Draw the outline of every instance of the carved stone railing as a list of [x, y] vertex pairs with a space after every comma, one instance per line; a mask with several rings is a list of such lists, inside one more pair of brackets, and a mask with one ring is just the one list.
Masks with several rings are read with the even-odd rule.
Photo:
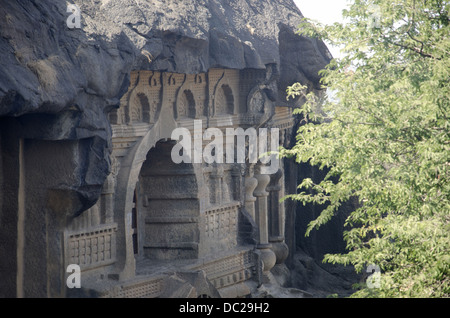
[[128, 282], [122, 285], [117, 286], [111, 290], [103, 294], [101, 297], [106, 298], [155, 298], [160, 296], [162, 289], [162, 285], [164, 280], [164, 276], [158, 276], [156, 277], [146, 278], [144, 279], [133, 281]]
[[232, 202], [228, 204], [212, 208], [204, 212], [205, 222], [205, 244], [210, 251], [219, 251], [223, 249], [229, 249], [235, 247], [237, 243], [237, 238], [236, 236], [237, 230], [239, 202]]
[[110, 224], [100, 226], [83, 231], [65, 233], [66, 258], [66, 264], [78, 264], [82, 270], [86, 269], [90, 269], [111, 264], [116, 261], [116, 238], [117, 224]]
[[[124, 283], [120, 283], [108, 289], [98, 291], [101, 298], [152, 298], [161, 297], [164, 289], [168, 287], [166, 281], [172, 275], [177, 272], [193, 272], [204, 271], [206, 277], [216, 289], [220, 292], [231, 286], [236, 286], [250, 279], [254, 278], [256, 270], [256, 263], [255, 254], [252, 249], [240, 249], [215, 258], [207, 260], [205, 259], [199, 260], [193, 264], [179, 267], [174, 266], [170, 268], [166, 272], [133, 279]], [[152, 271], [152, 266], [146, 269], [148, 273], [160, 271], [162, 267], [155, 267]], [[239, 296], [246, 296], [245, 292]]]
[[250, 279], [254, 275], [255, 265], [254, 254], [252, 250], [244, 250], [225, 257], [212, 260], [194, 268], [193, 269], [205, 271], [206, 275], [215, 288], [219, 289], [238, 284]]

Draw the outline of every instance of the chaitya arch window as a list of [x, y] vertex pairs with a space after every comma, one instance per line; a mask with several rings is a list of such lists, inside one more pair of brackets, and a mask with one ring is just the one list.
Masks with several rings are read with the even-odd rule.
[[195, 114], [196, 108], [194, 96], [190, 90], [184, 90], [180, 99], [178, 103], [178, 118], [195, 118]]
[[234, 99], [232, 91], [229, 85], [225, 84], [223, 84], [218, 90], [218, 91], [215, 98], [215, 114], [217, 115], [230, 114], [234, 114]]

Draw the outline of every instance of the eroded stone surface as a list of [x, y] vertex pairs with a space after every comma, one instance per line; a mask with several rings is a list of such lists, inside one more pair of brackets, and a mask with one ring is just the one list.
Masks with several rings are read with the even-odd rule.
[[[162, 0], [105, 1], [83, 0], [75, 2], [81, 10], [81, 28], [68, 29], [66, 21], [69, 16], [66, 1], [0, 1], [0, 22], [0, 190], [1, 218], [0, 227], [1, 255], [2, 284], [0, 295], [12, 297], [59, 297], [68, 295], [126, 297], [155, 297], [163, 295], [194, 295], [205, 285], [214, 287], [208, 296], [227, 295], [242, 296], [251, 292], [246, 283], [263, 271], [253, 250], [257, 243], [267, 243], [271, 236], [284, 237], [279, 228], [269, 223], [284, 219], [284, 209], [273, 209], [275, 214], [268, 213], [267, 196], [259, 198], [256, 206], [253, 200], [253, 185], [246, 186], [246, 180], [254, 180], [251, 165], [174, 165], [164, 147], [174, 146], [168, 139], [174, 127], [185, 127], [195, 134], [193, 120], [201, 120], [205, 127], [233, 128], [240, 127], [275, 127], [281, 129], [283, 138], [290, 139], [293, 133], [292, 115], [284, 96], [286, 86], [298, 81], [317, 89], [318, 73], [331, 58], [323, 44], [294, 34], [302, 15], [291, 1], [280, 0], [188, 1]], [[194, 282], [189, 278], [169, 280], [180, 288], [165, 290], [162, 286], [164, 279], [150, 273], [167, 260], [177, 273], [205, 273], [206, 279]], [[65, 268], [70, 263], [80, 264], [85, 280], [82, 292], [75, 292], [65, 289]]]

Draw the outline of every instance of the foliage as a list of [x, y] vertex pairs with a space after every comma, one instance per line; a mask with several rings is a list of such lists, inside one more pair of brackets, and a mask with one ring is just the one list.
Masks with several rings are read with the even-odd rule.
[[449, 251], [450, 215], [450, 180], [449, 85], [450, 73], [449, 2], [438, 0], [355, 0], [343, 13], [347, 23], [324, 26], [306, 19], [300, 26], [299, 33], [305, 36], [316, 37], [343, 48], [346, 57], [332, 60], [329, 66], [321, 72], [323, 87], [334, 92], [334, 97], [320, 102], [314, 94], [298, 83], [286, 89], [290, 97], [301, 96], [306, 102], [294, 112], [302, 115], [303, 122], [298, 131], [296, 146], [291, 149], [282, 149], [282, 155], [296, 158], [297, 162], [306, 162], [327, 170], [327, 175], [319, 184], [305, 178], [298, 187], [299, 192], [286, 197], [304, 203], [326, 204], [322, 213], [309, 224], [306, 235], [332, 218], [342, 203], [353, 197], [360, 201], [359, 207], [351, 213], [346, 222], [350, 229], [343, 234], [349, 251], [344, 254], [328, 254], [323, 261], [354, 265], [357, 271], [363, 271], [370, 263], [379, 266], [382, 272], [379, 289], [366, 286], [352, 294], [356, 297], [450, 297], [450, 255]]

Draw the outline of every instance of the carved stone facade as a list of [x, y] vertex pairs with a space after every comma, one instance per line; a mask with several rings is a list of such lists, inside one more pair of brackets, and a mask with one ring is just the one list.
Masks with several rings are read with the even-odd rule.
[[[316, 93], [321, 89], [319, 71], [329, 64], [331, 57], [324, 43], [316, 39], [299, 36], [295, 32], [304, 17], [293, 1], [235, 0], [73, 1], [80, 9], [81, 27], [70, 28], [66, 21], [72, 16], [65, 1], [49, 0], [25, 6], [24, 1], [3, 1], [0, 10], [5, 19], [0, 19], [0, 279], [0, 297], [236, 297], [248, 295], [273, 276], [284, 272], [283, 261], [290, 267], [296, 245], [295, 202], [281, 204], [277, 201], [286, 193], [294, 193], [299, 180], [292, 160], [279, 161], [279, 172], [263, 173], [267, 167], [242, 156], [242, 147], [225, 138], [225, 159], [233, 148], [236, 161], [221, 159], [222, 153], [210, 146], [219, 134], [226, 138], [227, 129], [260, 133], [245, 138], [249, 152], [253, 139], [274, 138], [287, 147], [299, 123], [292, 115], [292, 109], [301, 105], [302, 98], [286, 100], [286, 87], [298, 81]], [[177, 128], [189, 132], [194, 140], [210, 129], [218, 133], [194, 146], [210, 150], [216, 161], [204, 160], [175, 164], [170, 155], [175, 143], [172, 133]], [[72, 264], [80, 265], [81, 289], [67, 287], [68, 267]]]
[[[225, 136], [226, 128], [270, 127], [280, 129], [280, 140], [291, 133], [293, 118], [289, 108], [279, 107], [268, 97], [272, 65], [268, 65], [266, 72], [255, 70], [212, 69], [203, 74], [182, 74], [147, 71], [132, 72], [130, 87], [122, 99], [120, 107], [109, 114], [113, 132], [112, 172], [105, 183], [101, 197], [97, 204], [77, 217], [65, 231], [64, 238], [66, 249], [65, 264], [80, 263], [86, 288], [94, 290], [102, 297], [126, 297], [193, 296], [183, 293], [181, 287], [166, 287], [172, 276], [181, 273], [204, 273], [202, 279], [210, 284], [210, 289], [201, 295], [238, 297], [249, 295], [253, 286], [267, 281], [274, 264], [282, 264], [288, 253], [284, 240], [284, 207], [279, 201], [284, 188], [280, 181], [283, 167], [273, 176], [260, 174], [260, 163], [174, 163], [170, 155], [175, 142], [169, 138], [176, 127], [186, 127], [194, 137], [204, 132], [194, 131], [194, 120], [201, 120], [202, 126], [219, 128]], [[251, 227], [246, 232], [239, 229]]]

